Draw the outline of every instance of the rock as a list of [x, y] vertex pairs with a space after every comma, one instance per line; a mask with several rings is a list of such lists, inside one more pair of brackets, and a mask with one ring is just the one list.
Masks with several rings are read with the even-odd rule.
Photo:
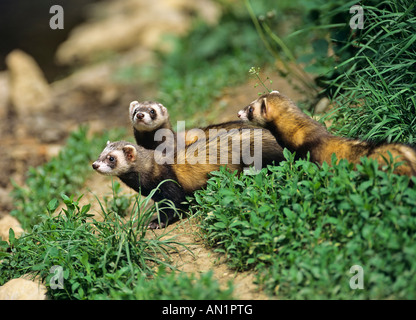
[[8, 241], [9, 239], [9, 229], [12, 228], [14, 232], [16, 237], [19, 237], [23, 232], [24, 231], [21, 226], [18, 220], [7, 213], [6, 215], [1, 218], [0, 221], [0, 239], [4, 241]]
[[9, 281], [0, 287], [0, 300], [46, 300], [47, 298], [46, 294], [47, 290], [45, 286], [41, 283], [22, 278], [17, 278]]
[[95, 5], [89, 21], [75, 28], [70, 34], [69, 39], [59, 46], [56, 55], [56, 60], [61, 64], [83, 63], [93, 61], [98, 57], [111, 53], [125, 51], [138, 46], [149, 49], [163, 48], [166, 44], [162, 36], [166, 34], [180, 35], [185, 33], [189, 28], [194, 15], [200, 16], [210, 23], [216, 22], [220, 15], [219, 6], [210, 0], [195, 1], [191, 0], [162, 0], [158, 1], [138, 0], [120, 0], [116, 2], [106, 1]]
[[33, 114], [46, 112], [52, 109], [52, 100], [49, 86], [45, 78], [43, 73], [33, 58], [20, 50], [13, 50], [6, 58], [6, 63], [9, 71], [10, 79], [10, 97], [12, 105], [19, 117], [26, 117]]
[[[123, 89], [113, 82], [114, 69], [111, 63], [100, 63], [85, 67], [65, 78], [52, 83], [51, 87], [53, 91], [54, 100], [57, 101], [57, 110], [61, 116], [66, 114], [68, 119], [77, 119], [77, 125], [82, 118], [82, 114], [88, 113], [93, 113], [95, 109], [105, 107], [116, 102], [120, 95], [124, 94]], [[74, 110], [77, 110], [75, 115]], [[74, 107], [76, 104], [76, 109]]]
[[55, 118], [51, 117], [51, 113], [47, 115], [33, 115], [30, 119], [24, 118], [21, 122], [26, 128], [30, 128], [29, 133], [34, 136], [42, 143], [55, 143], [63, 140], [67, 133], [66, 128], [62, 123]]
[[[97, 91], [107, 85], [112, 74], [113, 70], [107, 62], [85, 67], [73, 73], [69, 76], [63, 79], [56, 81], [51, 84], [51, 87], [58, 103], [58, 110], [62, 111], [62, 104], [61, 97], [66, 95], [84, 91]], [[77, 103], [76, 99], [68, 106], [68, 110], [74, 111], [74, 101]]]
[[[93, 121], [98, 120], [102, 122], [104, 126], [104, 130], [108, 130], [109, 126], [112, 127], [129, 125], [128, 114], [128, 106], [131, 101], [137, 99], [137, 95], [144, 89], [143, 80], [139, 77], [132, 78], [129, 74], [126, 81], [119, 70], [128, 70], [142, 64], [144, 59], [151, 59], [149, 55], [144, 55], [140, 58], [129, 51], [127, 54], [120, 55], [118, 59], [110, 60], [84, 67], [65, 78], [50, 84], [53, 92], [53, 99], [57, 102], [56, 110], [58, 114], [62, 126], [62, 122], [67, 122], [65, 128], [74, 129], [81, 123], [86, 122], [90, 125]], [[140, 50], [134, 50], [134, 52], [144, 52]]]
[[166, 4], [173, 9], [180, 10], [183, 12], [191, 12], [199, 16], [207, 23], [211, 25], [215, 25], [218, 22], [221, 15], [221, 6], [214, 1], [208, 0], [200, 0], [196, 1], [192, 0], [165, 0]]
[[315, 106], [315, 113], [321, 113], [325, 112], [329, 105], [330, 105], [330, 101], [327, 97], [323, 97], [323, 98], [319, 100], [317, 104]]

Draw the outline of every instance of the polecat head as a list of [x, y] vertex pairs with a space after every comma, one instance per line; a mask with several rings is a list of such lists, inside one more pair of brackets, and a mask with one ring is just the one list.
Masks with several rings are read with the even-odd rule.
[[128, 142], [124, 141], [112, 142], [108, 141], [106, 146], [102, 152], [99, 157], [92, 165], [93, 169], [99, 173], [105, 175], [115, 176], [119, 176], [127, 173], [131, 171], [137, 158], [137, 151], [136, 147], [132, 144]]
[[129, 107], [130, 119], [132, 123], [134, 128], [139, 131], [152, 131], [157, 129], [165, 124], [169, 119], [169, 114], [166, 108], [161, 104], [157, 102], [147, 101], [139, 103], [138, 101], [131, 102]]
[[270, 91], [272, 92], [263, 95], [256, 99], [243, 109], [238, 112], [238, 116], [241, 120], [246, 121], [250, 121], [257, 124], [261, 126], [265, 126], [269, 122], [274, 120], [278, 114], [282, 113], [286, 111], [288, 106], [293, 104], [290, 99], [283, 95], [278, 91]]

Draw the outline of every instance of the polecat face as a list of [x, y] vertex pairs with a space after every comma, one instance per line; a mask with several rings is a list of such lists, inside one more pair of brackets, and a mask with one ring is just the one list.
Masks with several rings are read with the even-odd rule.
[[241, 120], [245, 121], [249, 121], [259, 125], [265, 125], [266, 121], [265, 121], [264, 117], [266, 102], [266, 98], [262, 96], [256, 100], [255, 100], [243, 109], [238, 112], [238, 116]]
[[160, 127], [169, 120], [169, 115], [167, 109], [161, 104], [156, 102], [148, 101], [142, 102], [134, 101], [130, 103], [129, 111], [130, 113], [130, 119], [132, 123], [134, 128], [139, 131], [151, 131], [155, 130]]
[[99, 157], [92, 165], [93, 169], [99, 173], [104, 175], [115, 176], [119, 176], [129, 172], [132, 168], [132, 164], [136, 158], [137, 151], [135, 147], [127, 142], [121, 141], [110, 143], [112, 142], [108, 141], [106, 146], [102, 152]]
[[238, 112], [238, 116], [241, 120], [245, 121], [249, 121], [261, 126], [265, 126], [267, 122], [272, 121], [270, 113], [270, 109], [268, 107], [268, 103], [271, 99], [275, 99], [281, 97], [279, 91], [274, 91], [263, 95], [256, 99], [243, 109]]

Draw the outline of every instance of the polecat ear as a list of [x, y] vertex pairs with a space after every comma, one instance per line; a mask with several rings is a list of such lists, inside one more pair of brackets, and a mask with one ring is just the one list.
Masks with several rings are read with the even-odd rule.
[[131, 162], [131, 161], [135, 161], [136, 159], [137, 152], [136, 148], [132, 145], [127, 145], [123, 147], [123, 152], [125, 153], [127, 160]]
[[140, 103], [137, 101], [132, 101], [130, 104], [129, 109], [129, 113], [132, 114], [133, 109]]
[[166, 107], [159, 103], [159, 105], [161, 109], [161, 111], [163, 115], [168, 114], [168, 111]]
[[109, 139], [106, 144], [107, 145], [109, 145], [111, 143]]
[[261, 115], [266, 116], [268, 112], [267, 102], [267, 98], [263, 98], [261, 102], [261, 104], [260, 111]]

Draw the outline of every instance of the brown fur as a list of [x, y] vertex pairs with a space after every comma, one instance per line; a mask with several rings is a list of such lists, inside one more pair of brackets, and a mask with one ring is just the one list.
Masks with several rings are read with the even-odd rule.
[[[241, 121], [234, 121], [210, 125], [202, 128], [196, 128], [176, 133], [171, 125], [169, 112], [161, 103], [154, 101], [143, 101], [145, 102], [132, 101], [129, 107], [129, 116], [133, 127], [133, 131], [136, 142], [139, 146], [143, 146], [144, 148], [154, 150], [165, 141], [155, 141], [155, 134], [160, 129], [166, 129], [172, 133], [173, 141], [169, 142], [174, 144], [176, 150], [178, 139], [184, 140], [184, 146], [190, 145], [198, 140], [198, 136], [191, 130], [202, 130], [204, 135], [208, 134], [209, 130], [218, 129], [222, 129], [229, 130], [234, 128], [238, 129], [246, 125]], [[146, 125], [143, 121], [138, 119], [138, 114], [147, 114], [154, 122], [150, 124]]]
[[411, 147], [398, 143], [375, 145], [365, 141], [356, 140], [339, 137], [332, 135], [319, 123], [305, 114], [288, 98], [276, 91], [273, 91], [260, 97], [238, 113], [239, 117], [269, 129], [275, 135], [276, 139], [281, 146], [288, 148], [291, 152], [296, 152], [298, 156], [304, 158], [309, 151], [310, 159], [320, 164], [324, 162], [331, 164], [331, 158], [334, 153], [338, 159], [346, 159], [351, 162], [356, 163], [360, 163], [360, 158], [366, 156], [370, 158], [375, 159], [383, 166], [389, 163], [390, 159], [388, 152], [390, 152], [394, 160], [404, 162], [394, 170], [395, 173], [409, 176], [416, 175], [416, 151]]
[[[158, 193], [152, 198], [156, 201], [167, 199], [173, 201], [178, 208], [186, 209], [181, 203], [185, 200], [185, 196], [205, 187], [210, 173], [217, 170], [222, 166], [226, 166], [230, 170], [240, 172], [251, 164], [245, 162], [244, 154], [250, 152], [251, 156], [256, 149], [256, 143], [261, 143], [262, 150], [261, 157], [261, 168], [273, 163], [277, 164], [284, 159], [282, 149], [269, 131], [258, 127], [246, 124], [231, 130], [220, 130], [216, 134], [212, 134], [205, 140], [199, 139], [186, 147], [175, 152], [173, 164], [165, 163], [160, 160], [166, 155], [125, 141], [109, 143], [103, 151], [97, 161], [93, 163], [93, 168], [102, 174], [117, 176], [130, 187], [146, 196], [160, 183], [164, 180], [171, 179], [179, 183], [167, 182], [163, 183]], [[175, 217], [174, 213], [169, 211], [165, 217], [159, 217], [162, 223], [161, 228], [168, 222], [173, 221]], [[158, 223], [154, 221], [150, 227], [154, 228], [158, 227]], [[232, 144], [233, 139], [241, 147], [237, 148]], [[228, 142], [226, 149], [221, 148], [221, 144]], [[228, 157], [224, 158], [226, 153]]]
[[129, 110], [129, 115], [133, 128], [133, 133], [137, 144], [145, 148], [153, 150], [164, 141], [155, 141], [154, 137], [157, 130], [162, 129], [166, 129], [173, 132], [169, 117], [169, 114], [166, 108], [160, 103], [152, 101], [146, 101], [142, 102], [134, 101], [130, 103]]
[[[224, 128], [218, 129], [217, 134], [213, 136], [211, 135], [209, 141], [205, 142], [198, 140], [191, 144], [187, 145], [185, 151], [178, 151], [176, 155], [175, 162], [172, 167], [185, 191], [193, 192], [198, 189], [205, 187], [209, 172], [219, 170], [220, 166], [225, 166], [221, 161], [221, 156], [225, 156], [221, 151], [219, 146], [221, 141], [227, 141], [228, 147], [227, 163], [225, 164], [229, 170], [240, 172], [249, 165], [242, 163], [242, 146], [238, 156], [238, 163], [232, 163], [233, 156], [236, 151], [232, 149], [233, 144], [232, 140], [236, 137], [240, 140], [246, 140], [250, 139], [250, 151], [253, 155], [254, 145], [254, 130], [260, 130], [255, 126], [244, 125], [240, 122], [236, 128], [236, 123], [230, 124]], [[272, 134], [267, 130], [261, 129], [262, 139], [257, 142], [262, 142], [262, 166], [264, 167], [268, 164], [272, 164], [273, 160], [277, 164], [284, 159], [282, 149], [277, 143]], [[199, 162], [197, 165], [190, 164], [188, 160], [190, 153], [196, 155]], [[216, 125], [205, 128], [205, 132], [219, 128]], [[217, 145], [217, 148], [212, 149], [215, 153], [211, 155], [211, 145]], [[211, 163], [210, 157], [216, 158], [216, 163]], [[252, 130], [248, 132], [242, 132], [246, 129]]]

